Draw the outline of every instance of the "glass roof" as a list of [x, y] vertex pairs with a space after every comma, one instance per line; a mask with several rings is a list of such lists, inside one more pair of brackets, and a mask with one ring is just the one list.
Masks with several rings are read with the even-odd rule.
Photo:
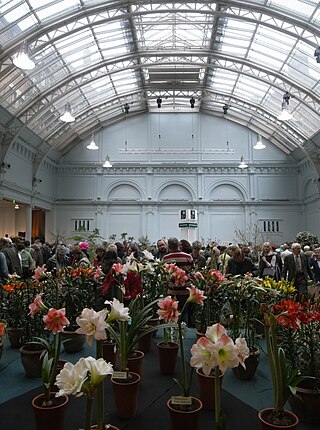
[[[1, 0], [0, 5], [0, 104], [20, 120], [21, 127], [29, 127], [51, 148], [65, 154], [74, 143], [86, 138], [97, 129], [125, 118], [124, 104], [129, 103], [131, 115], [147, 112], [159, 112], [156, 101], [159, 96], [163, 99], [161, 112], [180, 111], [189, 113], [191, 96], [197, 101], [193, 110], [223, 117], [223, 105], [229, 105], [228, 119], [248, 126], [272, 141], [288, 154], [319, 131], [320, 101], [320, 66], [313, 54], [320, 44], [320, 3], [312, 0], [285, 0], [229, 1], [225, 4], [217, 1], [192, 1], [170, 2], [157, 1], [49, 0]], [[12, 63], [22, 43], [27, 41], [30, 55], [37, 66], [31, 70], [21, 70]], [[285, 122], [277, 120], [285, 92], [289, 93], [288, 108], [293, 114], [293, 120]], [[63, 114], [66, 103], [70, 104], [76, 122], [65, 124], [59, 118]]]

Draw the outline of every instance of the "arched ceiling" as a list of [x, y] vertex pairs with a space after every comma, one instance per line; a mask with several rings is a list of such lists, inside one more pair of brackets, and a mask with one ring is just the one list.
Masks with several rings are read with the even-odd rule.
[[[130, 108], [129, 115], [159, 111], [156, 100], [161, 96], [162, 102], [160, 112], [199, 112], [224, 117], [223, 106], [228, 105], [227, 119], [248, 127], [267, 138], [288, 154], [307, 143], [317, 147], [316, 136], [320, 128], [320, 65], [313, 56], [320, 43], [320, 2], [312, 0], [202, 1], [163, 2], [159, 1], [46, 0], [1, 0], [0, 8], [0, 105], [13, 116], [2, 124], [1, 160], [4, 160], [15, 139], [28, 128], [38, 136], [38, 164], [54, 149], [63, 155], [94, 132], [126, 117], [124, 106], [127, 102]], [[13, 65], [13, 60], [23, 41], [27, 41], [32, 59], [37, 64], [33, 70], [23, 71]], [[291, 121], [277, 120], [286, 91], [290, 96], [288, 109], [294, 114]], [[66, 103], [70, 103], [76, 122], [68, 124], [60, 121]], [[190, 103], [191, 96], [196, 100], [193, 110]]]

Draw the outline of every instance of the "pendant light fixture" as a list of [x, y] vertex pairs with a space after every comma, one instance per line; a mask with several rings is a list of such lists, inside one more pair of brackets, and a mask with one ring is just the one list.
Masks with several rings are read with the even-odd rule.
[[260, 133], [258, 136], [258, 140], [254, 146], [253, 148], [258, 150], [265, 149], [266, 146], [263, 144]]
[[288, 110], [288, 104], [287, 106], [286, 102], [282, 102], [282, 109], [281, 113], [277, 116], [277, 119], [281, 121], [287, 121], [293, 118], [293, 116]]
[[244, 160], [244, 158], [242, 154], [240, 161], [240, 165], [239, 163], [238, 168], [243, 169], [248, 168], [248, 166]]
[[103, 165], [104, 168], [111, 168], [112, 166], [112, 162], [111, 164], [110, 159], [108, 155], [107, 154], [106, 159]]
[[98, 150], [99, 148], [98, 144], [97, 146], [94, 140], [94, 135], [92, 132], [92, 139], [89, 145], [87, 145], [87, 149], [92, 150]]
[[21, 46], [19, 52], [18, 52], [13, 60], [13, 64], [17, 67], [23, 70], [32, 70], [35, 66], [35, 65], [34, 61], [30, 58], [28, 50], [28, 45], [26, 41], [24, 41]]
[[71, 112], [71, 108], [69, 103], [68, 102], [65, 106], [65, 111], [63, 115], [61, 117], [60, 115], [60, 120], [67, 123], [70, 123], [75, 121], [75, 117], [72, 116]]

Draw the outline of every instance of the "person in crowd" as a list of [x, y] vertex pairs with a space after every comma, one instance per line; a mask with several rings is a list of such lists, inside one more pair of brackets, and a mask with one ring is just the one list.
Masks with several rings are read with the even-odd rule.
[[222, 270], [222, 266], [221, 255], [219, 248], [215, 246], [214, 245], [211, 249], [211, 253], [209, 257], [207, 258], [206, 262], [206, 266], [212, 269], [221, 271]]
[[28, 251], [33, 259], [34, 261], [34, 267], [36, 267], [37, 254], [35, 250], [31, 247], [31, 244], [29, 240], [25, 240], [24, 243], [26, 251]]
[[61, 245], [58, 245], [55, 250], [55, 254], [51, 257], [48, 260], [45, 265], [46, 265], [47, 270], [51, 272], [54, 269], [60, 270], [68, 266], [70, 266], [70, 259], [67, 254], [67, 250], [65, 246]]
[[142, 252], [137, 244], [133, 242], [131, 242], [128, 246], [127, 254], [127, 258], [133, 254], [133, 257], [137, 260], [139, 260], [143, 258], [144, 256], [143, 252]]
[[125, 257], [126, 254], [125, 249], [122, 243], [120, 242], [116, 242], [115, 244], [117, 248], [117, 253], [118, 257], [122, 260], [120, 261], [124, 261]]
[[78, 246], [79, 246], [85, 256], [90, 260], [89, 249], [89, 244], [87, 242], [83, 241], [81, 242], [80, 242]]
[[[194, 263], [192, 255], [184, 252], [180, 250], [179, 245], [179, 240], [175, 237], [170, 237], [168, 240], [168, 253], [163, 257], [163, 261], [167, 263], [173, 263], [177, 266], [185, 271], [188, 276], [194, 268]], [[189, 293], [187, 289], [191, 282], [189, 279], [184, 286], [177, 286], [172, 283], [170, 283], [167, 293], [168, 295], [175, 296], [179, 302], [179, 310], [181, 310], [189, 296]], [[187, 324], [189, 323], [189, 319], [188, 304], [184, 311], [182, 316], [182, 320]]]
[[91, 265], [90, 261], [80, 247], [81, 246], [75, 245], [71, 250], [71, 255], [72, 257], [71, 262], [71, 266], [74, 267], [84, 266], [87, 267]]
[[293, 243], [291, 248], [292, 250], [292, 254], [286, 256], [284, 260], [283, 270], [282, 274], [283, 278], [288, 280], [289, 282], [294, 281], [294, 285], [298, 293], [298, 299], [299, 301], [307, 297], [308, 293], [307, 288], [307, 283], [309, 279], [313, 280], [313, 274], [309, 264], [307, 256], [301, 252], [301, 245], [298, 243]]
[[285, 243], [281, 245], [282, 252], [280, 254], [283, 264], [284, 264], [284, 260], [286, 256], [290, 255], [291, 253], [290, 245], [287, 243]]
[[21, 242], [17, 243], [17, 249], [21, 260], [22, 272], [21, 278], [25, 279], [29, 279], [31, 277], [34, 267], [35, 269], [34, 262], [34, 261], [31, 255], [26, 249], [24, 243]]
[[157, 242], [157, 251], [155, 254], [155, 258], [161, 260], [163, 259], [164, 255], [166, 255], [168, 253], [168, 249], [167, 242], [166, 243], [165, 239], [159, 239]]
[[93, 264], [95, 267], [100, 266], [106, 252], [106, 249], [102, 246], [98, 246], [95, 248], [95, 252], [96, 256], [94, 257]]
[[309, 264], [311, 269], [312, 270], [314, 279], [316, 283], [320, 283], [320, 248], [315, 248], [313, 257], [309, 260]]
[[35, 251], [36, 255], [35, 265], [36, 267], [40, 267], [44, 265], [42, 250], [41, 251], [42, 246], [41, 243], [36, 243], [35, 241], [35, 243], [31, 245], [31, 249], [32, 247]]
[[22, 274], [22, 270], [21, 261], [18, 252], [17, 248], [13, 245], [11, 239], [9, 240], [10, 239], [4, 237], [0, 239], [0, 250], [5, 256], [9, 273], [10, 274], [16, 274], [19, 276], [23, 275]]
[[265, 242], [262, 247], [262, 252], [260, 256], [259, 265], [259, 269], [258, 273], [261, 278], [269, 277], [274, 279], [278, 282], [281, 278], [282, 274], [282, 261], [281, 256], [274, 252], [272, 246], [269, 242]]
[[189, 241], [185, 239], [181, 239], [179, 245], [180, 250], [188, 254], [192, 254], [192, 247]]
[[241, 249], [238, 247], [233, 251], [232, 256], [228, 261], [226, 269], [226, 274], [237, 275], [245, 275], [250, 273], [254, 276], [256, 276], [257, 272], [257, 270], [252, 260], [247, 257], [245, 257]]
[[116, 256], [117, 256], [117, 260], [116, 263], [118, 263], [122, 264], [122, 259], [118, 256], [117, 251], [117, 246], [114, 244], [109, 244], [107, 250], [107, 251], [111, 251], [115, 252]]
[[0, 285], [3, 285], [6, 280], [9, 276], [9, 272], [5, 255], [0, 251]]
[[113, 265], [114, 264], [119, 263], [117, 252], [113, 249], [111, 248], [106, 251], [100, 265], [103, 272], [106, 276], [107, 276], [111, 269]]
[[50, 246], [48, 242], [45, 242], [42, 246], [41, 248], [43, 260], [43, 263], [46, 264], [46, 263], [51, 256], [52, 256], [52, 252]]
[[256, 266], [257, 267], [258, 267], [260, 255], [260, 247], [258, 245], [254, 245], [250, 252], [248, 256], [253, 262]]
[[200, 253], [202, 248], [202, 245], [200, 241], [193, 241], [192, 244], [192, 255], [195, 267], [195, 270], [197, 270], [205, 267], [206, 265], [206, 258]]
[[305, 245], [303, 248], [303, 252], [307, 257], [309, 261], [312, 257], [313, 257], [314, 253], [313, 247], [308, 246], [310, 245]]

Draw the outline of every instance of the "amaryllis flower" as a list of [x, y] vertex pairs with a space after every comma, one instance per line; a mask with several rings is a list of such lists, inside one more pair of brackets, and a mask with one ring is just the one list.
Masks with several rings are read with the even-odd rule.
[[224, 326], [219, 323], [217, 323], [207, 328], [205, 335], [211, 342], [216, 343], [222, 335], [227, 334], [227, 332]]
[[238, 366], [240, 362], [238, 355], [239, 355], [239, 351], [231, 338], [225, 334], [223, 334], [214, 345], [214, 350], [215, 348], [216, 354], [217, 364], [221, 372], [224, 373], [227, 368], [233, 368]]
[[81, 390], [82, 386], [86, 380], [88, 373], [88, 369], [85, 363], [84, 358], [81, 358], [75, 365], [69, 362], [66, 363], [63, 368], [57, 376], [55, 385], [58, 385], [59, 390], [55, 397], [66, 395], [75, 395], [80, 396], [84, 393]]
[[84, 308], [80, 316], [76, 318], [76, 322], [81, 327], [76, 330], [76, 333], [81, 334], [85, 334], [87, 337], [87, 343], [91, 346], [94, 339], [99, 340], [104, 340], [107, 338], [105, 329], [107, 328], [107, 324], [105, 321], [108, 311], [107, 309], [104, 309], [98, 312], [97, 312], [92, 309]]
[[171, 280], [175, 283], [176, 286], [184, 286], [187, 280], [188, 280], [188, 276], [187, 276], [185, 271], [182, 269], [174, 265], [174, 269], [171, 276]]
[[107, 363], [103, 358], [96, 359], [90, 356], [85, 358], [85, 364], [87, 367], [90, 373], [90, 384], [94, 386], [96, 386], [100, 384], [104, 378], [108, 375], [112, 375], [113, 373], [113, 367], [111, 363]]
[[244, 361], [249, 357], [249, 353], [250, 351], [248, 347], [245, 339], [240, 335], [235, 341], [235, 346], [237, 347], [238, 351], [238, 357], [241, 365], [245, 368], [245, 363]]
[[188, 302], [192, 302], [197, 303], [202, 305], [203, 304], [203, 300], [207, 298], [208, 297], [204, 296], [204, 292], [193, 285], [192, 285], [189, 287], [186, 288], [189, 290], [189, 296], [187, 300]]
[[44, 320], [46, 330], [53, 332], [51, 333], [56, 333], [64, 331], [64, 327], [70, 324], [68, 319], [66, 318], [65, 313], [65, 308], [58, 309], [58, 310], [54, 308], [50, 308], [47, 314], [43, 316], [43, 322]]
[[180, 314], [178, 310], [178, 301], [174, 300], [171, 296], [168, 296], [164, 298], [159, 300], [158, 303], [159, 308], [157, 311], [158, 316], [159, 314], [159, 319], [162, 320], [162, 319], [167, 322], [177, 322]]
[[210, 280], [217, 281], [221, 281], [225, 280], [225, 278], [222, 273], [218, 270], [214, 269], [211, 269], [208, 273], [207, 275]]
[[112, 270], [115, 272], [113, 273], [119, 274], [123, 274], [124, 272], [124, 267], [123, 265], [119, 263], [115, 263], [114, 265], [113, 263]]
[[34, 274], [32, 277], [33, 280], [38, 281], [39, 281], [45, 277], [47, 277], [47, 269], [45, 265], [41, 265], [43, 266], [39, 266], [35, 269]]
[[111, 305], [111, 309], [108, 315], [107, 319], [107, 323], [108, 323], [114, 320], [122, 321], [126, 321], [130, 319], [129, 313], [129, 309], [128, 307], [124, 307], [124, 304], [119, 301], [118, 299], [114, 298], [113, 301], [106, 301], [105, 304]]
[[33, 302], [28, 306], [30, 311], [28, 315], [34, 315], [42, 311], [45, 311], [49, 309], [44, 305], [44, 304], [42, 301], [42, 295], [40, 294], [38, 294], [35, 298]]
[[202, 368], [203, 372], [206, 376], [209, 376], [211, 372], [217, 365], [217, 361], [214, 348], [213, 347], [214, 344], [208, 339], [206, 337], [202, 337], [198, 339], [197, 343], [192, 346], [191, 351], [192, 356], [190, 360], [190, 366], [197, 368]]

